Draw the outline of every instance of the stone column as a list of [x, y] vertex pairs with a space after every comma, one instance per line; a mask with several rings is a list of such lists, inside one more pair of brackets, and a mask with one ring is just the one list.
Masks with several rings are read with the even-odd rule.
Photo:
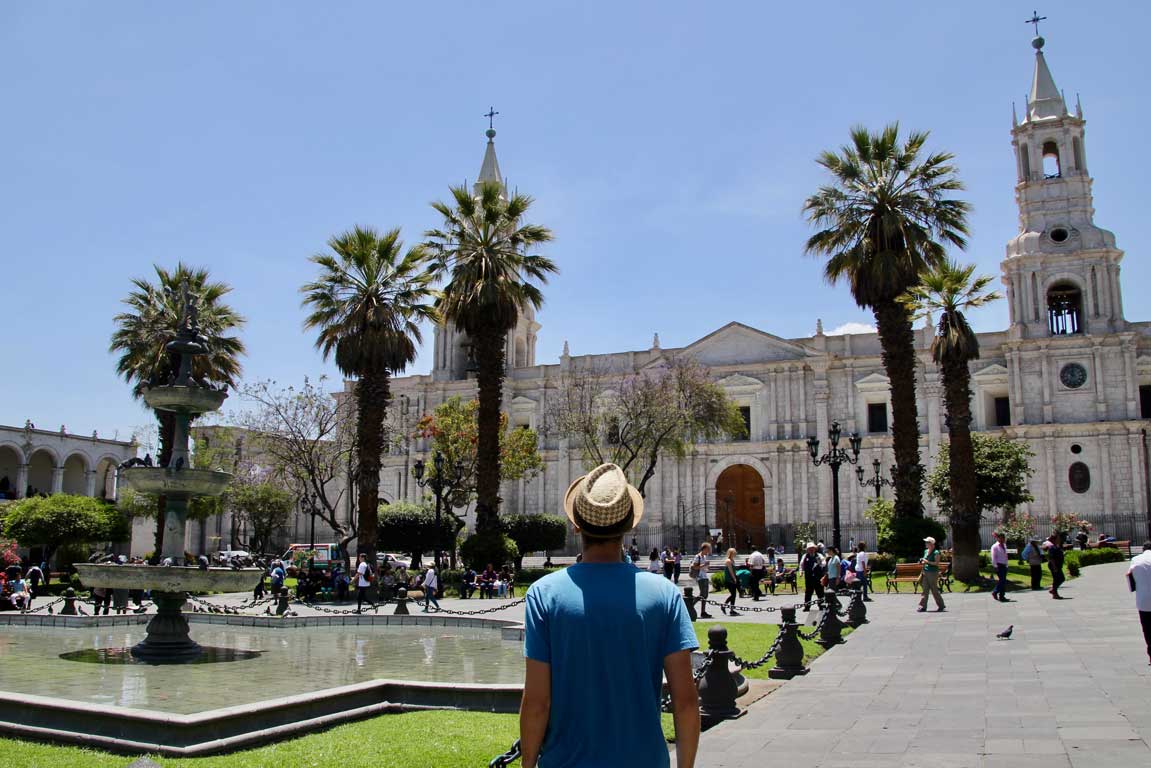
[[1041, 375], [1043, 399], [1043, 423], [1048, 424], [1053, 422], [1052, 387], [1049, 353], [1049, 347], [1047, 343], [1040, 343], [1041, 367]]
[[1103, 494], [1104, 501], [1103, 510], [1104, 515], [1110, 515], [1114, 513], [1113, 504], [1113, 495], [1110, 451], [1111, 433], [1104, 433], [1099, 440], [1099, 455], [1102, 472]]
[[95, 497], [96, 481], [97, 472], [94, 470], [87, 470], [85, 473], [85, 495], [89, 497]]
[[15, 491], [17, 500], [25, 497], [28, 484], [28, 463], [22, 463], [18, 466]]
[[62, 492], [64, 468], [63, 466], [53, 467], [52, 473], [51, 490], [51, 494], [58, 494]]
[[1054, 516], [1058, 511], [1056, 495], [1055, 464], [1054, 455], [1055, 439], [1050, 434], [1043, 437], [1045, 460], [1046, 487], [1048, 497], [1047, 502], [1048, 514]]
[[1130, 513], [1135, 515], [1142, 516], [1146, 509], [1144, 497], [1145, 481], [1142, 454], [1143, 450], [1142, 437], [1139, 432], [1134, 432], [1128, 435], [1128, 451], [1130, 458], [1130, 473], [1132, 488], [1132, 497], [1133, 505]]

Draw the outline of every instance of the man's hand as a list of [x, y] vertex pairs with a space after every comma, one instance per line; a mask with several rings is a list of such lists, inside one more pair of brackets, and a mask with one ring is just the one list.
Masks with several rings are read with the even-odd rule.
[[526, 658], [525, 679], [520, 714], [520, 740], [523, 768], [535, 768], [546, 730], [550, 713], [550, 665], [546, 663]]
[[694, 680], [690, 650], [684, 650], [670, 654], [664, 658], [664, 671], [670, 690], [676, 738], [677, 768], [693, 768], [700, 736], [700, 723], [698, 689]]

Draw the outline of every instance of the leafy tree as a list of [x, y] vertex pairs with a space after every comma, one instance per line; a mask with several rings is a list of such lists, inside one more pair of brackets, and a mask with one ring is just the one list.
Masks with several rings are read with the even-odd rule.
[[965, 315], [968, 311], [1002, 298], [996, 291], [985, 291], [993, 278], [986, 276], [973, 277], [976, 265], [962, 266], [948, 260], [921, 274], [919, 283], [911, 288], [905, 298], [905, 303], [917, 318], [940, 314], [931, 349], [933, 360], [941, 368], [950, 444], [950, 519], [952, 530], [953, 565], [955, 578], [968, 582], [979, 578], [979, 555], [981, 548], [980, 525], [981, 513], [976, 501], [976, 473], [971, 435], [971, 395], [969, 362], [979, 358], [979, 342]]
[[33, 497], [21, 500], [8, 508], [3, 523], [3, 535], [26, 547], [43, 547], [45, 551], [44, 559], [49, 562], [58, 548], [66, 544], [126, 540], [131, 533], [127, 519], [112, 506], [98, 499], [78, 495], [56, 494], [48, 497]]
[[[465, 401], [456, 395], [435, 407], [432, 413], [422, 417], [416, 427], [415, 436], [431, 440], [433, 452], [438, 451], [444, 456], [445, 472], [452, 473], [458, 462], [462, 468], [462, 481], [447, 500], [451, 508], [466, 507], [476, 496], [476, 467], [478, 459], [478, 400]], [[543, 470], [544, 465], [538, 449], [538, 437], [535, 431], [527, 428], [518, 428], [509, 431], [507, 413], [501, 413], [499, 439], [501, 480], [532, 479]], [[428, 479], [434, 478], [436, 474], [435, 466], [428, 461], [425, 472]]]
[[551, 231], [541, 226], [523, 223], [533, 199], [519, 193], [507, 199], [499, 182], [485, 182], [474, 197], [464, 186], [451, 188], [452, 203], [435, 202], [432, 207], [444, 218], [440, 228], [426, 231], [427, 245], [436, 256], [438, 270], [448, 278], [436, 305], [445, 322], [452, 323], [470, 339], [477, 370], [478, 402], [478, 435], [476, 468], [477, 532], [494, 535], [499, 530], [500, 442], [500, 404], [502, 399], [507, 334], [514, 329], [522, 312], [530, 307], [540, 309], [544, 298], [537, 284], [546, 283], [548, 275], [559, 271], [551, 260], [530, 250], [553, 239]]
[[257, 482], [250, 484], [240, 484], [230, 490], [230, 504], [234, 514], [250, 527], [249, 547], [254, 552], [267, 552], [275, 531], [285, 526], [290, 518], [293, 506], [292, 496], [276, 484], [268, 482]]
[[857, 305], [873, 311], [892, 397], [892, 421], [896, 517], [922, 517], [922, 468], [919, 457], [915, 380], [917, 365], [910, 311], [900, 299], [926, 269], [943, 262], [945, 245], [966, 246], [968, 204], [948, 195], [963, 188], [948, 152], [920, 157], [929, 134], [914, 131], [901, 143], [897, 124], [892, 124], [875, 134], [862, 127], [852, 128], [851, 143], [836, 152], [824, 151], [817, 160], [834, 178], [805, 201], [804, 210], [811, 222], [820, 229], [805, 244], [808, 254], [828, 256], [824, 274], [830, 283], [847, 280]]
[[255, 456], [275, 480], [298, 497], [309, 514], [314, 515], [331, 529], [343, 552], [347, 553], [347, 545], [356, 535], [356, 526], [342, 514], [345, 490], [339, 480], [348, 470], [353, 456], [352, 399], [333, 399], [324, 386], [325, 378], [321, 377], [316, 384], [306, 378], [300, 386], [280, 387], [273, 381], [262, 381], [242, 387], [240, 392], [243, 402], [249, 406], [232, 417], [233, 423], [242, 431], [248, 455]]
[[504, 523], [508, 536], [517, 544], [518, 556], [515, 561], [516, 569], [521, 570], [523, 557], [527, 552], [546, 551], [563, 548], [567, 538], [568, 524], [566, 519], [553, 515], [542, 514], [530, 515], [505, 515]]
[[[1019, 505], [1034, 500], [1026, 484], [1034, 472], [1029, 460], [1035, 455], [1025, 443], [1013, 441], [1005, 437], [988, 435], [976, 432], [972, 434], [972, 442], [975, 471], [976, 504], [981, 516], [985, 511], [998, 510], [1008, 513]], [[952, 511], [950, 472], [950, 446], [944, 442], [938, 453], [935, 467], [927, 479], [928, 494], [936, 503], [942, 512], [950, 518]]]
[[562, 377], [557, 395], [549, 399], [548, 428], [581, 448], [589, 468], [609, 461], [640, 480], [635, 485], [643, 495], [663, 456], [683, 457], [694, 443], [706, 442], [723, 436], [740, 437], [747, 433], [739, 408], [711, 378], [709, 370], [688, 358], [671, 361], [666, 367], [639, 371], [623, 375], [591, 367], [572, 371]]
[[[128, 308], [113, 318], [116, 328], [111, 338], [109, 352], [118, 353], [116, 371], [133, 385], [133, 396], [140, 400], [146, 388], [171, 381], [178, 370], [179, 358], [166, 347], [176, 337], [185, 309], [185, 285], [197, 312], [200, 332], [205, 341], [208, 353], [194, 357], [192, 373], [194, 379], [207, 385], [234, 387], [241, 373], [239, 357], [245, 353], [244, 345], [234, 333], [242, 327], [246, 320], [223, 300], [232, 289], [226, 283], [212, 281], [208, 271], [179, 263], [173, 272], [155, 265], [156, 283], [140, 278], [133, 279], [134, 290], [121, 302]], [[159, 431], [158, 465], [165, 466], [170, 462], [175, 428], [174, 414], [157, 411]], [[157, 525], [154, 551], [158, 559], [163, 543], [165, 498], [157, 498]]]
[[434, 510], [426, 503], [416, 504], [404, 501], [397, 501], [379, 507], [379, 543], [382, 548], [410, 554], [413, 568], [418, 567], [424, 551], [434, 550], [437, 544], [450, 546], [462, 524], [452, 514], [442, 514], [439, 525], [437, 529]]
[[357, 227], [328, 241], [331, 252], [314, 255], [311, 260], [321, 268], [319, 278], [301, 287], [309, 313], [304, 327], [318, 331], [316, 346], [326, 359], [334, 354], [336, 365], [346, 376], [358, 378], [354, 391], [357, 408], [355, 439], [358, 460], [356, 474], [358, 489], [358, 549], [373, 563], [377, 547], [380, 467], [384, 443], [384, 424], [390, 396], [390, 377], [415, 360], [421, 336], [419, 322], [436, 319], [430, 303], [432, 275], [427, 271], [428, 253], [418, 245], [403, 254], [399, 228], [380, 234], [373, 229]]

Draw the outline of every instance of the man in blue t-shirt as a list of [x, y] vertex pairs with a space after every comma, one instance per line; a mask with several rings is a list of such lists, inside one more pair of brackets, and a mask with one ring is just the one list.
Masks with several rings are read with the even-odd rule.
[[643, 499], [618, 466], [606, 463], [574, 482], [565, 495], [565, 511], [582, 537], [583, 561], [537, 581], [526, 593], [525, 643], [526, 671], [520, 718], [521, 748], [524, 768], [595, 768], [627, 764], [641, 768], [669, 766], [669, 757], [660, 722], [662, 679], [666, 676], [673, 704], [678, 768], [693, 768], [699, 739], [700, 721], [690, 653], [699, 646], [682, 599], [670, 581], [621, 562], [622, 537], [637, 525], [643, 514]]

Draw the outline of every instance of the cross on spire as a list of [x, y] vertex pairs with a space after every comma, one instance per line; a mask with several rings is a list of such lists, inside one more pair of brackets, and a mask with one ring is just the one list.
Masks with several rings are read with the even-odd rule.
[[1033, 11], [1033, 17], [1025, 21], [1025, 23], [1030, 23], [1034, 25], [1035, 29], [1035, 34], [1038, 38], [1039, 34], [1039, 22], [1048, 18], [1046, 17], [1040, 17], [1037, 12], [1038, 11]]
[[494, 116], [501, 114], [493, 109], [495, 107], [489, 107], [489, 112], [482, 116], [489, 118], [489, 130], [494, 130]]

